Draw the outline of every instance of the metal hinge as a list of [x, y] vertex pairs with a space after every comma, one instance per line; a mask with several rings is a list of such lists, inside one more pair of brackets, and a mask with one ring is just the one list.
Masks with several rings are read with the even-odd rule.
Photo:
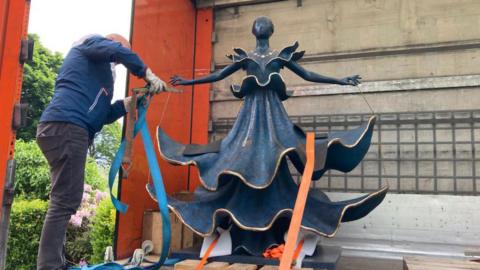
[[13, 117], [12, 122], [12, 126], [13, 130], [17, 130], [27, 125], [27, 120], [28, 104], [26, 103], [16, 103], [14, 107]]
[[33, 58], [34, 42], [34, 40], [32, 39], [22, 39], [21, 41], [20, 58], [19, 60], [21, 64], [23, 64], [27, 62], [31, 62]]
[[2, 207], [1, 211], [0, 228], [0, 269], [5, 269], [6, 262], [7, 244], [10, 220], [11, 205], [12, 205], [14, 197], [14, 183], [16, 163], [15, 159], [10, 159], [7, 163], [7, 169], [4, 189]]
[[13, 202], [14, 194], [14, 184], [15, 178], [16, 160], [12, 159], [9, 159], [7, 163], [7, 169], [6, 178], [3, 196], [3, 206], [11, 206]]

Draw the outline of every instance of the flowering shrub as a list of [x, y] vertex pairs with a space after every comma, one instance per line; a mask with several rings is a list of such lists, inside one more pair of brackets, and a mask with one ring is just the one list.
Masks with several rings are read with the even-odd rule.
[[84, 184], [84, 191], [81, 204], [75, 215], [71, 215], [67, 231], [66, 254], [67, 260], [68, 260], [74, 263], [78, 263], [82, 261], [89, 261], [93, 251], [91, 242], [94, 240], [91, 236], [91, 228], [92, 218], [96, 215], [96, 210], [99, 204], [107, 195], [107, 193], [93, 188], [89, 184]]
[[95, 209], [102, 199], [106, 198], [107, 193], [99, 190], [94, 190], [90, 185], [86, 184], [84, 186], [84, 191], [81, 205], [77, 211], [76, 214], [71, 216], [70, 223], [72, 225], [75, 227], [82, 227], [84, 219], [88, 220], [90, 218], [95, 215]]
[[[47, 206], [47, 202], [51, 187], [49, 166], [35, 140], [30, 141], [16, 140], [15, 158], [17, 162], [15, 185], [15, 201], [12, 211], [10, 231], [8, 242], [7, 269], [31, 270], [35, 268], [38, 244]], [[111, 243], [113, 238], [113, 231], [104, 235], [91, 233], [96, 224], [104, 224], [106, 228], [114, 228], [114, 218], [102, 219], [94, 224], [93, 219], [100, 201], [108, 201], [107, 193], [100, 191], [106, 189], [106, 181], [103, 170], [97, 166], [96, 160], [88, 156], [85, 168], [85, 184], [82, 203], [77, 213], [71, 217], [67, 231], [66, 256], [69, 261], [76, 263], [89, 261], [96, 246], [101, 247], [106, 243]], [[99, 241], [94, 237], [101, 237]], [[98, 231], [107, 232], [105, 230]]]

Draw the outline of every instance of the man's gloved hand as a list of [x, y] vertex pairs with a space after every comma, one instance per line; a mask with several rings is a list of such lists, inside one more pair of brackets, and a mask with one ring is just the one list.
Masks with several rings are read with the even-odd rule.
[[146, 73], [145, 79], [150, 85], [149, 89], [150, 93], [157, 94], [160, 92], [165, 90], [166, 89], [166, 85], [164, 81], [163, 81], [152, 72], [150, 68], [147, 68]]

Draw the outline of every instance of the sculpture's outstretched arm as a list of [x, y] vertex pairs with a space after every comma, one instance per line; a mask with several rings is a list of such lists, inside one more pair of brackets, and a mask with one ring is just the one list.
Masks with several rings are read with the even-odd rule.
[[294, 61], [289, 61], [285, 66], [305, 80], [313, 82], [322, 83], [336, 84], [343, 85], [356, 85], [360, 84], [361, 77], [358, 75], [351, 76], [340, 79], [324, 76], [307, 70]]
[[172, 76], [170, 82], [173, 85], [188, 85], [205, 83], [209, 83], [221, 80], [227, 77], [241, 68], [242, 68], [242, 64], [238, 62], [235, 62], [216, 72], [210, 74], [204, 77], [192, 80], [187, 80], [177, 75]]

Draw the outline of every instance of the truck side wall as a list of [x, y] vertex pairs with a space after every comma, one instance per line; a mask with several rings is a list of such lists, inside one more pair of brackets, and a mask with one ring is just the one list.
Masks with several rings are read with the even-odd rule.
[[20, 53], [21, 39], [26, 37], [27, 33], [29, 9], [29, 1], [19, 0], [21, 1], [5, 0], [0, 2], [0, 102], [0, 196], [0, 202], [3, 202], [3, 191], [5, 181], [7, 166], [7, 162], [13, 158], [14, 153], [15, 133], [12, 127], [12, 122], [14, 105], [19, 102], [21, 91], [23, 69], [19, 61]]
[[[133, 48], [151, 69], [165, 81], [176, 74], [186, 78], [200, 76], [210, 69], [211, 58], [212, 9], [196, 10], [191, 0], [166, 0], [162, 1], [146, 0], [136, 0], [134, 4], [133, 24], [131, 37]], [[172, 139], [184, 144], [195, 143], [204, 143], [208, 142], [209, 86], [193, 86], [177, 87], [183, 90], [182, 94], [170, 93], [162, 93], [154, 97], [147, 115], [147, 121], [154, 144], [157, 148], [156, 129], [158, 125], [167, 132]], [[145, 210], [152, 209], [157, 209], [157, 205], [146, 192], [145, 185], [151, 180], [141, 138], [137, 138], [134, 143], [132, 166], [128, 179], [121, 181], [120, 199], [130, 205], [126, 214], [119, 214], [117, 221], [116, 244], [117, 258], [123, 258], [130, 256], [135, 249], [140, 247], [142, 234], [142, 221]], [[157, 155], [165, 185], [168, 194], [194, 189], [197, 181], [195, 170], [186, 166], [173, 166], [162, 160], [157, 150]], [[134, 77], [130, 77], [128, 88], [143, 86], [144, 82]]]
[[[362, 88], [315, 84], [304, 81], [288, 70], [281, 71], [289, 89], [294, 90], [294, 96], [284, 103], [289, 114], [302, 125], [318, 131], [326, 129], [331, 124], [336, 128], [351, 128], [349, 121], [355, 122], [354, 116], [371, 114], [369, 104], [377, 114], [381, 114], [367, 160], [347, 175], [332, 171], [331, 180], [327, 175], [315, 183], [315, 187], [334, 191], [331, 198], [340, 199], [352, 197], [351, 192], [367, 192], [388, 184], [392, 191], [381, 205], [367, 218], [342, 225], [337, 238], [328, 240], [327, 244], [338, 244], [348, 249], [408, 252], [430, 251], [436, 254], [462, 256], [464, 248], [480, 245], [480, 228], [474, 220], [475, 205], [479, 204], [480, 164], [475, 157], [479, 157], [480, 124], [477, 116], [480, 105], [480, 27], [480, 1], [430, 0], [419, 1], [411, 0], [355, 0], [327, 1], [307, 0], [299, 1], [290, 0], [244, 5], [243, 1], [217, 1], [231, 6], [216, 9], [214, 28], [216, 39], [214, 47], [214, 61], [217, 69], [227, 65], [228, 59], [223, 55], [232, 53], [232, 47], [241, 47], [248, 50], [255, 48], [255, 40], [251, 33], [252, 23], [257, 16], [270, 16], [276, 28], [270, 43], [271, 47], [278, 50], [297, 41], [306, 53], [300, 64], [309, 70], [325, 75], [339, 78], [359, 73], [363, 78]], [[224, 137], [243, 102], [230, 95], [229, 86], [233, 83], [238, 84], [246, 74], [239, 73], [213, 85], [211, 102], [212, 140]]]

